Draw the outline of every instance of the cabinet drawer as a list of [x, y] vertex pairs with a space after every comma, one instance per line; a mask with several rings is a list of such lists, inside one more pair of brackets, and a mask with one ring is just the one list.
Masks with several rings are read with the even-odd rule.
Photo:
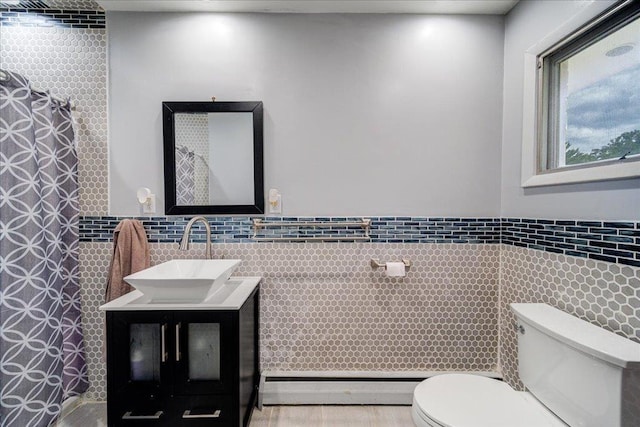
[[109, 410], [109, 426], [126, 427], [132, 427], [136, 426], [143, 427], [175, 427], [179, 426], [194, 427], [232, 426], [237, 425], [236, 416], [230, 396], [210, 396], [174, 397], [168, 401], [146, 401], [142, 399], [118, 399], [117, 404]]
[[140, 396], [134, 397], [125, 393], [117, 396], [117, 398], [109, 398], [107, 405], [108, 407], [108, 423], [109, 427], [125, 427], [134, 426], [145, 427], [169, 425], [168, 421], [171, 415], [167, 410], [167, 400], [146, 396]]
[[125, 411], [121, 413], [118, 413], [117, 419], [113, 420], [109, 420], [109, 426], [135, 427], [133, 426], [142, 427], [156, 427], [170, 424], [167, 423], [169, 414], [162, 410], [154, 410], [150, 411], [142, 410], [136, 410], [134, 411]]
[[232, 423], [234, 416], [233, 410], [234, 406], [230, 397], [226, 395], [217, 395], [215, 396], [206, 396], [174, 397], [171, 406], [171, 411], [174, 418], [174, 425], [195, 427], [206, 426], [227, 426], [238, 425]]

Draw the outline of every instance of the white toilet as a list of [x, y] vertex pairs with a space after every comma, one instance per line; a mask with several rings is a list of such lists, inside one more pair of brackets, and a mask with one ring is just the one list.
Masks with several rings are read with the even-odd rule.
[[519, 371], [520, 377], [529, 392], [518, 392], [503, 382], [478, 375], [464, 374], [445, 374], [432, 377], [419, 384], [414, 391], [412, 414], [415, 425], [421, 427], [640, 427], [640, 344], [624, 338], [544, 304], [510, 304], [517, 318]]

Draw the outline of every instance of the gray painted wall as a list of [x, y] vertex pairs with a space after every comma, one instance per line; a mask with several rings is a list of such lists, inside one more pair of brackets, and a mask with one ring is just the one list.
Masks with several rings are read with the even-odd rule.
[[221, 101], [263, 101], [265, 109], [265, 191], [273, 187], [281, 190], [284, 215], [401, 215], [498, 216], [500, 209], [500, 162], [503, 56], [503, 17], [490, 16], [382, 15], [329, 15], [108, 13], [110, 214], [135, 216], [139, 211], [134, 192], [145, 185], [158, 195], [159, 214], [163, 213], [161, 101], [208, 101], [212, 95]]
[[[505, 22], [503, 135], [502, 152], [502, 191], [501, 216], [566, 219], [639, 220], [640, 216], [640, 178], [603, 182], [553, 186], [524, 189], [520, 187], [521, 167], [522, 117], [524, 61], [524, 52], [573, 16], [590, 5], [593, 1], [522, 1], [508, 15]], [[604, 7], [615, 2], [609, 1], [600, 1], [596, 7]]]

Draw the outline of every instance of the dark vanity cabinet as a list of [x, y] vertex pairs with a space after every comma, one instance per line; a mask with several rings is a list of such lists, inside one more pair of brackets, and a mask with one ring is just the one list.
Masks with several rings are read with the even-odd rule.
[[257, 387], [259, 379], [258, 357], [258, 288], [256, 288], [239, 310], [125, 310], [107, 311], [107, 398], [109, 426], [247, 426], [257, 397]]

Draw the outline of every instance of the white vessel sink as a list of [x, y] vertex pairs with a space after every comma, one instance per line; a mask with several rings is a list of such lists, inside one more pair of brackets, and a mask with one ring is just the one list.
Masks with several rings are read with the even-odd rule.
[[229, 278], [242, 260], [236, 259], [189, 259], [185, 260], [171, 260], [130, 275], [125, 277], [124, 280], [141, 292], [152, 302], [161, 303], [173, 303], [200, 302], [212, 296]]

